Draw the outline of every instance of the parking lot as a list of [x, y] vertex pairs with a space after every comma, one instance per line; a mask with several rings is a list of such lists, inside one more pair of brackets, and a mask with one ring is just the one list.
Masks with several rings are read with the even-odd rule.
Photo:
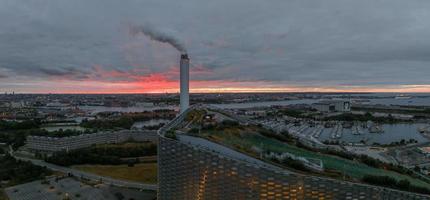
[[37, 181], [8, 188], [5, 189], [6, 193], [11, 200], [58, 200], [69, 199], [92, 200], [111, 200], [134, 199], [151, 200], [156, 197], [156, 193], [148, 191], [139, 191], [113, 187], [101, 184], [99, 185], [90, 185], [84, 184], [72, 178], [65, 178], [57, 180], [56, 178], [51, 178], [45, 181]]

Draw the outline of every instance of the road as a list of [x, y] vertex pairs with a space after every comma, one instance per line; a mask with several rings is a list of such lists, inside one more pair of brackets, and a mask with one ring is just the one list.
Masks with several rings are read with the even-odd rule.
[[81, 178], [83, 178], [95, 181], [101, 181], [106, 184], [113, 185], [113, 186], [129, 188], [143, 190], [149, 190], [156, 191], [158, 186], [155, 184], [147, 184], [134, 182], [115, 179], [94, 174], [85, 172], [70, 168], [59, 166], [54, 164], [48, 163], [42, 160], [33, 159], [15, 156], [12, 151], [11, 153], [16, 159], [24, 161], [29, 161], [36, 165], [44, 167], [46, 167], [51, 170], [61, 172], [65, 174], [71, 174], [76, 177]]

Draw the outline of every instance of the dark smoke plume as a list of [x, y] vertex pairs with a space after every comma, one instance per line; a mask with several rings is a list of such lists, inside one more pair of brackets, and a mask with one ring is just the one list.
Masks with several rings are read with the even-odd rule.
[[147, 36], [152, 40], [158, 41], [163, 43], [167, 43], [182, 53], [186, 53], [187, 52], [185, 47], [183, 43], [178, 39], [174, 36], [164, 32], [161, 32], [157, 30], [151, 25], [145, 25], [143, 26], [131, 26], [130, 28], [130, 32], [133, 36], [134, 35], [141, 33]]

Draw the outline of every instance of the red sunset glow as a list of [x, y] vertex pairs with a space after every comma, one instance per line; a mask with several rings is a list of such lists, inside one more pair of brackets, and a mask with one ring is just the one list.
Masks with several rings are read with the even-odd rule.
[[[95, 65], [89, 74], [83, 79], [77, 80], [70, 76], [56, 76], [45, 82], [41, 82], [34, 84], [35, 88], [30, 88], [32, 92], [43, 93], [179, 93], [179, 71], [177, 67], [170, 67], [166, 72], [150, 73], [145, 73], [144, 69], [127, 71], [107, 70], [100, 66]], [[386, 87], [354, 86], [318, 86], [314, 87], [310, 86], [292, 85], [267, 81], [248, 81], [226, 80], [190, 80], [190, 91], [193, 93], [236, 93], [259, 92], [404, 92], [430, 92], [430, 85], [402, 85]], [[194, 66], [190, 71], [191, 77], [201, 75], [209, 75], [214, 72], [202, 66]], [[51, 83], [55, 82], [56, 87], [50, 87]]]

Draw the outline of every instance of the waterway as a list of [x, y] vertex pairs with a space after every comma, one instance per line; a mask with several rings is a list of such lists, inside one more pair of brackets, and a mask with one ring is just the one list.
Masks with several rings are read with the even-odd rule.
[[[403, 139], [405, 140], [414, 139], [420, 142], [428, 142], [429, 140], [422, 136], [416, 129], [425, 125], [421, 124], [400, 124], [390, 125], [383, 125], [384, 133], [369, 133], [367, 129], [363, 129], [363, 133], [360, 135], [353, 135], [351, 129], [343, 129], [343, 133], [342, 138], [338, 139], [339, 141], [352, 142], [359, 142], [363, 140], [370, 144], [374, 143], [387, 144], [393, 142], [397, 142]], [[312, 104], [321, 101], [318, 99], [303, 99], [299, 100], [269, 101], [240, 103], [218, 104], [213, 104], [211, 105], [223, 109], [238, 109], [258, 107], [268, 107], [276, 105], [282, 106], [298, 104]], [[375, 98], [374, 94], [368, 98], [359, 97], [361, 100], [366, 99], [365, 104], [401, 105], [430, 106], [430, 97], [422, 96], [413, 96], [409, 99], [395, 98], [391, 96], [378, 96], [384, 98]], [[116, 107], [94, 106], [82, 106], [80, 108], [94, 114], [107, 111], [114, 112], [135, 112], [152, 111], [158, 109], [171, 109], [178, 110], [178, 106], [171, 106], [133, 107]], [[167, 122], [167, 120], [153, 120], [146, 122], [137, 122], [134, 127], [139, 128], [145, 126], [151, 126]], [[330, 134], [332, 129], [324, 129], [319, 139], [320, 141], [329, 140], [333, 140]], [[60, 128], [64, 129], [72, 129], [83, 130], [78, 126], [66, 126], [62, 127], [46, 127], [45, 129], [52, 131], [59, 130]], [[352, 95], [350, 99], [355, 99], [358, 97]]]
[[283, 106], [299, 104], [312, 104], [317, 102], [320, 100], [310, 99], [303, 99], [301, 100], [293, 100], [273, 101], [269, 101], [255, 102], [239, 103], [219, 104], [211, 104], [212, 106], [217, 107], [223, 109], [240, 109], [258, 107], [262, 107], [279, 106]]
[[[293, 100], [271, 101], [252, 102], [240, 103], [213, 104], [210, 105], [223, 109], [240, 109], [258, 107], [283, 106], [299, 104], [307, 104], [309, 105], [321, 101], [321, 99], [303, 99], [299, 100]], [[367, 100], [361, 104], [367, 104], [398, 105], [421, 106], [430, 106], [430, 97], [426, 97], [414, 96], [408, 99], [400, 99], [392, 97], [374, 98], [375, 97], [364, 98], [362, 96], [358, 99], [363, 100]], [[80, 109], [88, 111], [92, 114], [96, 114], [102, 112], [138, 112], [151, 111], [159, 109], [168, 109], [179, 110], [178, 106], [144, 106], [122, 107], [116, 107], [94, 106], [79, 106]], [[352, 95], [350, 99], [344, 99], [347, 100], [356, 100], [357, 96]]]
[[413, 97], [409, 99], [400, 99], [390, 98], [372, 99], [369, 100], [368, 104], [374, 104], [389, 105], [393, 105], [412, 106], [430, 106], [430, 98], [426, 97], [419, 98], [417, 97]]
[[[219, 104], [211, 104], [213, 106], [224, 109], [240, 109], [258, 107], [282, 106], [300, 104], [307, 104], [309, 105], [320, 101], [323, 99], [302, 99], [300, 100], [293, 100], [273, 101], [253, 102], [241, 103]], [[391, 98], [360, 98], [360, 100], [366, 100], [366, 102], [362, 102], [362, 104], [367, 104], [374, 105], [378, 104], [385, 105], [395, 105], [418, 106], [430, 106], [430, 97], [413, 97], [409, 99], [401, 99]], [[353, 96], [351, 99], [343, 99], [346, 100], [356, 100]]]
[[352, 133], [352, 129], [342, 129], [342, 137], [339, 139], [332, 139], [331, 136], [332, 129], [325, 128], [320, 137], [319, 138], [320, 141], [326, 141], [324, 140], [334, 141], [336, 140], [350, 143], [358, 143], [362, 141], [366, 141], [368, 145], [369, 144], [377, 143], [382, 144], [389, 144], [393, 142], [399, 142], [403, 139], [407, 141], [414, 139], [421, 143], [429, 142], [429, 140], [416, 130], [419, 128], [425, 126], [425, 124], [420, 124], [418, 123], [414, 124], [410, 124], [404, 123], [406, 124], [387, 124], [381, 125], [385, 133], [370, 133], [367, 128], [362, 129], [363, 133], [359, 135], [355, 135]]

